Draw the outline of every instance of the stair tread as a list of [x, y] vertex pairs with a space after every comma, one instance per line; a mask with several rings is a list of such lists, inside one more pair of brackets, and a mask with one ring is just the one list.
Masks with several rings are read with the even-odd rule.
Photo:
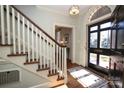
[[30, 62], [25, 62], [24, 65], [35, 64], [41, 63], [38, 61], [32, 61]]
[[10, 54], [7, 56], [23, 56], [27, 55], [27, 53], [23, 53], [19, 54], [18, 53], [16, 54]]
[[48, 77], [60, 74], [57, 72], [52, 74], [50, 74], [49, 72]]
[[37, 71], [49, 70], [50, 68], [48, 66], [47, 68], [37, 69]]
[[0, 44], [0, 46], [13, 46], [13, 44]]
[[64, 77], [59, 77], [58, 76], [57, 81], [62, 80], [64, 80]]

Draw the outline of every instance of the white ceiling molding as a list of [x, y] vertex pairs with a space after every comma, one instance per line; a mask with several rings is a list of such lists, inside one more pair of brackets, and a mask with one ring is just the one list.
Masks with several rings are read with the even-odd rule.
[[[69, 10], [72, 5], [36, 5], [36, 7], [40, 8], [53, 13], [66, 16], [71, 16], [69, 14]], [[79, 5], [80, 10], [80, 14], [78, 15], [83, 15], [87, 10], [88, 12], [89, 7], [91, 7], [91, 5]]]

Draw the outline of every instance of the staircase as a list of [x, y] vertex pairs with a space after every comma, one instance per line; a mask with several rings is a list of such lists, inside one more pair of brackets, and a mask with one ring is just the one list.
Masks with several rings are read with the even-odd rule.
[[49, 82], [47, 87], [52, 87], [62, 83], [66, 84], [67, 82], [67, 74], [66, 55], [66, 47], [61, 45], [57, 42], [49, 35], [36, 24], [30, 19], [21, 12], [16, 8], [14, 6], [2, 5], [0, 7], [0, 57], [1, 57], [12, 62], [13, 63], [28, 70], [29, 71], [38, 75], [46, 78]]

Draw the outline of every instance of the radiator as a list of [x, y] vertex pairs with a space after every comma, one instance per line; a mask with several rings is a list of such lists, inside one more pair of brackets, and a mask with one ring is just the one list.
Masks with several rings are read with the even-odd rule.
[[19, 71], [18, 70], [14, 70], [12, 71], [0, 72], [0, 85], [3, 84], [5, 84], [13, 82], [19, 81]]

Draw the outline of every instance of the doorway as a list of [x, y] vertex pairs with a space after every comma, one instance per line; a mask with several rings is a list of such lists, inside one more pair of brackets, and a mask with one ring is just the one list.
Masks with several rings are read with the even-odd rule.
[[67, 62], [72, 62], [72, 28], [70, 27], [66, 27], [55, 25], [55, 40], [62, 45], [65, 45], [67, 48]]
[[89, 29], [88, 34], [88, 67], [92, 68], [96, 70], [104, 73], [108, 73], [110, 58], [111, 42], [111, 19], [107, 19], [105, 20], [104, 20], [94, 24], [88, 26], [88, 31]]

